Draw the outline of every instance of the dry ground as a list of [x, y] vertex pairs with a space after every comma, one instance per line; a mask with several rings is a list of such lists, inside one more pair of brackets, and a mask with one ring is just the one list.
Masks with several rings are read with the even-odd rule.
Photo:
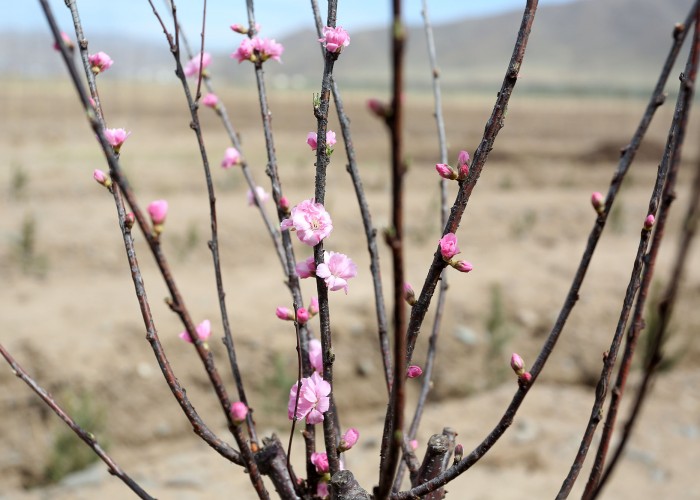
[[[91, 179], [91, 171], [105, 166], [71, 89], [64, 83], [4, 82], [0, 128], [0, 280], [0, 315], [3, 325], [0, 341], [37, 380], [63, 401], [86, 401], [104, 424], [97, 437], [107, 441], [112, 456], [159, 498], [251, 497], [243, 472], [232, 468], [194, 436], [163, 381], [144, 336], [110, 196]], [[512, 350], [533, 361], [558, 312], [595, 218], [588, 199], [592, 190], [606, 192], [619, 149], [628, 142], [645, 103], [633, 100], [537, 99], [515, 93], [504, 127], [458, 232], [462, 253], [476, 268], [470, 275], [452, 274], [432, 399], [419, 438], [421, 444], [447, 424], [457, 430], [466, 450], [471, 450], [493, 427], [516, 388], [506, 363]], [[564, 335], [510, 430], [490, 455], [451, 486], [455, 498], [553, 498], [572, 461], [593, 400], [593, 388], [617, 318], [671, 112], [665, 105], [623, 189]], [[163, 242], [177, 279], [194, 319], [211, 318], [217, 340], [221, 333], [208, 241], [208, 211], [201, 165], [179, 88], [107, 84], [101, 90], [109, 125], [133, 131], [122, 152], [122, 162], [143, 205], [156, 198], [167, 198], [171, 206]], [[288, 434], [285, 397], [296, 372], [293, 329], [273, 316], [276, 305], [291, 306], [278, 264], [255, 210], [246, 206], [243, 176], [215, 167], [214, 180], [217, 187], [224, 276], [242, 372], [249, 383], [260, 431]], [[668, 352], [678, 357], [671, 371], [660, 378], [629, 451], [607, 493], [609, 498], [700, 498], [694, 474], [700, 455], [700, 346], [695, 340], [700, 324], [700, 253], [695, 249], [690, 260]], [[342, 151], [338, 147], [329, 170], [327, 206], [336, 226], [327, 246], [352, 256], [361, 268], [348, 293], [331, 295], [337, 385], [335, 389], [343, 424], [360, 428], [362, 443], [348, 457], [350, 466], [368, 489], [375, 483], [382, 410], [384, 403], [366, 247]], [[128, 491], [98, 465], [53, 487], [22, 490], [40, 481], [62, 426], [8, 370], [0, 370], [0, 498], [124, 498]], [[411, 166], [407, 179], [407, 274], [412, 284], [421, 284], [439, 237], [435, 138], [430, 95], [409, 95], [406, 137]], [[313, 157], [304, 142], [307, 131], [315, 129], [311, 92], [272, 94], [273, 123], [284, 191], [294, 203], [313, 195]], [[137, 238], [139, 256], [158, 331], [177, 375], [203, 417], [225, 435], [219, 408], [192, 349], [176, 337], [182, 328], [162, 300], [167, 294], [141, 238]], [[377, 229], [388, 224], [387, 146], [382, 125], [363, 109], [368, 93], [346, 95], [360, 166]], [[257, 100], [249, 90], [220, 93], [240, 131], [246, 156], [260, 185], [268, 186]], [[447, 96], [446, 116], [452, 162], [459, 150], [476, 148], [493, 98]], [[698, 160], [698, 119], [692, 123], [670, 232], [658, 264], [658, 282], [663, 282], [673, 258], [680, 217], [687, 200], [690, 169]], [[228, 142], [211, 111], [203, 109], [204, 129], [212, 163], [216, 166]], [[214, 339], [209, 343], [233, 394], [222, 344]], [[501, 297], [500, 329], [488, 332], [494, 297]], [[385, 278], [389, 277], [388, 255], [382, 247]], [[298, 258], [309, 256], [308, 247], [297, 246]], [[426, 341], [424, 333], [417, 359], [423, 359]], [[313, 284], [303, 283], [308, 298]], [[33, 247], [21, 233], [35, 238]], [[419, 385], [411, 380], [413, 398]]]

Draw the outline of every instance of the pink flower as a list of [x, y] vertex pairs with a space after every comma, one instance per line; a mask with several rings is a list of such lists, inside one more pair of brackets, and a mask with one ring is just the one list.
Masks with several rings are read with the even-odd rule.
[[149, 214], [154, 225], [154, 226], [161, 225], [165, 222], [166, 217], [168, 209], [168, 204], [166, 200], [157, 200], [150, 203], [147, 208]]
[[297, 309], [297, 322], [300, 324], [305, 324], [310, 319], [310, 315], [307, 309], [302, 307]]
[[350, 38], [347, 32], [340, 26], [333, 28], [327, 26], [323, 28], [323, 37], [318, 40], [322, 42], [328, 52], [335, 53], [339, 53], [343, 47], [347, 47], [350, 42]]
[[510, 360], [510, 365], [514, 372], [519, 376], [524, 373], [524, 362], [522, 358], [517, 353], [513, 353]]
[[277, 307], [276, 310], [276, 315], [279, 319], [293, 321], [294, 319], [294, 315], [293, 311], [288, 308], [284, 307]]
[[311, 299], [308, 309], [309, 313], [313, 316], [314, 316], [319, 313], [319, 308], [318, 297], [314, 296]]
[[459, 261], [454, 262], [451, 264], [453, 268], [460, 272], [467, 273], [473, 270], [473, 267], [471, 263], [467, 261], [463, 260], [459, 260]]
[[643, 226], [645, 230], [650, 231], [652, 228], [655, 222], [655, 217], [653, 214], [649, 214], [645, 219], [644, 224], [644, 226]]
[[131, 133], [122, 128], [115, 129], [109, 128], [104, 129], [104, 134], [109, 144], [112, 146], [115, 153], [119, 153], [120, 149], [122, 145], [125, 141], [131, 134]]
[[296, 399], [299, 388], [297, 381], [293, 384], [290, 390], [290, 395], [288, 407], [288, 418], [292, 421], [295, 416], [297, 420], [305, 418], [307, 423], [314, 425], [320, 423], [325, 419], [323, 415], [329, 408], [329, 395], [331, 391], [331, 387], [329, 383], [323, 380], [319, 374], [315, 372], [310, 377], [302, 379], [296, 415], [294, 413]]
[[[73, 51], [75, 48], [75, 46], [72, 41], [68, 34], [64, 33], [66, 32], [61, 32], [60, 35], [63, 42], [66, 47], [69, 51]], [[58, 43], [56, 41], [53, 46], [54, 50], [59, 51], [60, 51], [60, 47]]]
[[330, 498], [330, 494], [329, 490], [328, 483], [322, 481], [318, 483], [317, 487], [316, 496], [323, 500]]
[[111, 178], [104, 172], [98, 169], [96, 169], [93, 173], [93, 177], [95, 181], [104, 186], [108, 188], [111, 186], [112, 182], [111, 183]]
[[240, 424], [245, 420], [248, 413], [248, 407], [242, 402], [238, 401], [232, 403], [230, 408], [230, 412], [233, 422]]
[[305, 279], [310, 277], [315, 276], [316, 267], [314, 257], [312, 256], [301, 262], [297, 262], [295, 266], [297, 274], [301, 279]]
[[320, 374], [324, 373], [323, 372], [322, 347], [321, 341], [317, 339], [313, 339], [309, 341], [309, 361], [314, 370]]
[[599, 192], [593, 192], [591, 196], [591, 203], [594, 209], [600, 214], [603, 212], [604, 208], [604, 200], [603, 195]]
[[[210, 337], [211, 333], [211, 324], [209, 320], [206, 319], [196, 326], [196, 333], [200, 340], [205, 341]], [[189, 343], [192, 343], [192, 339], [187, 331], [183, 331], [178, 335], [181, 339]]]
[[218, 105], [218, 98], [215, 94], [211, 93], [206, 94], [202, 99], [202, 104], [208, 107], [212, 108], [216, 108]]
[[318, 453], [314, 451], [311, 455], [310, 459], [312, 463], [316, 467], [316, 471], [320, 474], [324, 474], [329, 471], [329, 466], [327, 454], [326, 452], [322, 452]]
[[458, 178], [457, 172], [448, 164], [436, 164], [435, 168], [439, 175], [443, 178], [450, 180], [454, 180]]
[[448, 233], [440, 239], [440, 248], [443, 259], [449, 260], [457, 254], [460, 253], [457, 242], [457, 236], [453, 233]]
[[340, 452], [348, 451], [355, 445], [359, 438], [359, 432], [354, 428], [349, 428], [346, 432], [341, 438], [338, 448]]
[[[265, 191], [263, 187], [257, 186], [255, 190], [256, 195], [259, 202], [262, 203], [266, 202], [271, 196]], [[246, 193], [247, 198], [247, 202], [249, 206], [253, 206], [257, 204], [255, 197], [250, 189]]]
[[246, 37], [241, 42], [238, 48], [231, 56], [237, 60], [239, 64], [245, 60], [251, 60], [254, 54], [254, 47], [251, 39]]
[[[326, 134], [326, 148], [330, 150], [337, 142], [336, 137], [336, 133], [332, 131], [328, 130]], [[306, 143], [310, 146], [312, 150], [317, 150], [317, 133], [313, 132], [308, 132]]]
[[236, 148], [232, 147], [228, 147], [225, 151], [224, 157], [221, 163], [221, 168], [228, 169], [235, 165], [241, 164], [241, 156], [239, 152]]
[[315, 203], [313, 199], [309, 199], [302, 202], [293, 208], [289, 218], [283, 220], [280, 226], [282, 230], [295, 230], [300, 241], [310, 246], [315, 246], [330, 234], [333, 228], [332, 221], [328, 213], [321, 203]]
[[284, 47], [273, 39], [262, 39], [255, 36], [252, 40], [254, 49], [258, 51], [261, 61], [264, 62], [269, 59], [272, 59], [281, 62], [280, 57], [284, 51]]
[[107, 54], [103, 52], [98, 52], [98, 53], [89, 55], [88, 58], [89, 64], [90, 62], [92, 72], [96, 75], [108, 69], [112, 66], [113, 62], [111, 58]]
[[416, 378], [422, 375], [423, 371], [421, 367], [416, 365], [410, 365], [407, 369], [407, 377], [410, 378]]
[[198, 76], [201, 67], [203, 73], [206, 68], [210, 65], [212, 58], [210, 54], [206, 52], [202, 53], [199, 53], [187, 62], [183, 70], [186, 77]]
[[324, 262], [316, 267], [316, 276], [322, 278], [330, 291], [335, 291], [343, 289], [347, 295], [348, 285], [347, 281], [357, 275], [357, 265], [348, 257], [341, 253], [325, 251], [324, 254]]

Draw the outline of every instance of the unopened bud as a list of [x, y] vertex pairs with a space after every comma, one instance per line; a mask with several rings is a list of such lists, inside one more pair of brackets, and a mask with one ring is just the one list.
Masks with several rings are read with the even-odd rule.
[[280, 209], [286, 213], [289, 213], [290, 209], [290, 206], [288, 198], [284, 196], [283, 196], [279, 199], [279, 203]]
[[310, 315], [310, 316], [314, 316], [318, 314], [319, 312], [319, 308], [318, 297], [314, 296], [311, 299], [309, 306], [307, 309]]
[[435, 166], [436, 170], [441, 177], [450, 180], [455, 180], [459, 177], [457, 173], [449, 164], [436, 164]]
[[416, 378], [422, 375], [423, 371], [421, 367], [416, 365], [412, 365], [407, 368], [407, 377], [410, 378]]
[[520, 385], [525, 387], [529, 385], [530, 384], [532, 380], [532, 376], [530, 372], [524, 372], [523, 374], [519, 376], [518, 381]]
[[413, 289], [410, 284], [406, 282], [403, 287], [404, 294], [404, 298], [409, 305], [411, 306], [415, 305], [416, 301], [415, 293]]
[[95, 168], [93, 175], [94, 180], [105, 187], [110, 188], [112, 183], [110, 176], [101, 170]]
[[135, 221], [135, 217], [133, 213], [134, 212], [130, 212], [125, 215], [125, 226], [130, 230], [133, 226]]
[[230, 408], [230, 412], [232, 419], [234, 423], [239, 424], [245, 421], [247, 415], [249, 410], [247, 406], [242, 402], [238, 401], [232, 403]]
[[414, 452], [418, 447], [418, 441], [416, 440], [412, 440], [408, 442], [410, 447]]
[[355, 445], [359, 438], [359, 432], [354, 428], [349, 428], [346, 432], [342, 437], [338, 446], [338, 452], [344, 452], [349, 450]]
[[305, 324], [310, 319], [310, 315], [309, 311], [305, 308], [301, 308], [297, 309], [297, 322], [300, 324]]
[[604, 210], [604, 200], [603, 195], [599, 192], [593, 192], [591, 196], [591, 204], [598, 214], [602, 214]]
[[244, 35], [248, 33], [248, 29], [247, 27], [237, 23], [230, 26], [231, 30], [237, 33], [242, 34]]
[[643, 226], [646, 231], [650, 231], [652, 228], [655, 222], [655, 217], [653, 214], [649, 214], [646, 218], [644, 222], [644, 226]]
[[454, 462], [455, 464], [460, 461], [462, 460], [463, 454], [463, 445], [458, 443], [455, 447], [454, 452]]
[[295, 320], [293, 311], [288, 308], [284, 307], [277, 307], [276, 310], [276, 315], [279, 319], [284, 320], [291, 321]]
[[461, 260], [457, 261], [450, 261], [450, 265], [457, 270], [464, 273], [467, 273], [473, 270], [473, 267], [471, 263], [467, 261]]
[[510, 365], [513, 370], [516, 374], [516, 375], [520, 376], [525, 372], [524, 362], [520, 355], [513, 353], [510, 360]]
[[469, 154], [467, 151], [461, 150], [458, 156], [458, 163], [459, 179], [461, 180], [466, 179], [469, 173]]

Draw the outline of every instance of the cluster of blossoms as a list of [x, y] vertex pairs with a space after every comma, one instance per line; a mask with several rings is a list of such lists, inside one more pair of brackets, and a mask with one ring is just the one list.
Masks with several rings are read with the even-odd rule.
[[91, 66], [91, 71], [96, 75], [110, 68], [113, 64], [113, 60], [106, 53], [102, 52], [97, 52], [99, 53], [89, 55], [88, 60]]
[[350, 43], [350, 38], [347, 32], [340, 26], [334, 28], [326, 26], [322, 31], [322, 38], [318, 39], [323, 45], [329, 53], [339, 54], [343, 48], [348, 46]]
[[319, 310], [318, 298], [313, 296], [308, 308], [301, 307], [297, 309], [296, 319], [293, 310], [282, 306], [276, 308], [276, 315], [280, 320], [292, 321], [296, 320], [299, 324], [305, 324], [312, 318], [318, 314]]
[[206, 76], [206, 68], [211, 64], [212, 58], [210, 54], [206, 52], [202, 53], [199, 53], [190, 59], [186, 64], [183, 69], [183, 71], [186, 77], [191, 77], [198, 76], [201, 68], [202, 76]]
[[472, 264], [464, 260], [456, 260], [452, 258], [460, 252], [458, 245], [457, 236], [453, 233], [448, 233], [439, 240], [441, 254], [444, 261], [451, 266], [461, 272], [467, 273], [471, 271], [473, 268]]
[[511, 357], [510, 362], [511, 367], [515, 373], [518, 377], [518, 383], [525, 386], [530, 384], [532, 380], [532, 376], [530, 372], [525, 371], [524, 361], [517, 353], [513, 353]]
[[450, 180], [462, 180], [466, 179], [469, 173], [469, 156], [468, 152], [463, 150], [458, 154], [458, 166], [456, 170], [448, 164], [436, 164], [435, 168], [439, 175], [444, 178]]
[[[330, 130], [326, 132], [326, 139], [325, 143], [326, 149], [326, 155], [329, 156], [333, 153], [333, 146], [337, 143], [336, 137], [336, 133]], [[317, 148], [318, 140], [318, 136], [316, 132], [309, 132], [306, 141], [310, 148], [315, 151]]]
[[280, 57], [284, 51], [284, 47], [273, 39], [261, 38], [256, 36], [252, 38], [244, 38], [235, 52], [231, 54], [231, 57], [236, 59], [240, 63], [246, 60], [250, 61], [254, 63], [258, 62], [264, 62], [271, 59], [281, 62]]

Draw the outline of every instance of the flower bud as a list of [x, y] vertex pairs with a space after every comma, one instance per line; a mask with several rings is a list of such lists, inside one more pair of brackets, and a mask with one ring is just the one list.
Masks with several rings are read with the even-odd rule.
[[218, 107], [218, 97], [213, 93], [207, 93], [202, 99], [202, 104], [205, 106], [215, 109]]
[[283, 307], [282, 308], [281, 306], [276, 308], [276, 315], [279, 319], [284, 320], [293, 321], [294, 319], [294, 313], [289, 308]]
[[518, 381], [521, 386], [527, 386], [531, 383], [532, 379], [532, 376], [530, 372], [525, 372], [519, 377]]
[[406, 374], [408, 378], [416, 378], [422, 375], [423, 371], [421, 367], [416, 365], [411, 365], [407, 368], [407, 372]]
[[463, 445], [458, 443], [455, 447], [454, 452], [454, 462], [455, 464], [463, 459]]
[[406, 282], [403, 287], [404, 297], [407, 303], [411, 306], [415, 305], [416, 301], [415, 293], [413, 289], [410, 284], [411, 283]]
[[604, 200], [603, 195], [599, 192], [593, 192], [591, 196], [591, 204], [598, 214], [602, 214], [604, 210]]
[[439, 175], [444, 178], [450, 180], [457, 180], [458, 176], [457, 172], [450, 166], [447, 164], [436, 164], [435, 168]]
[[649, 214], [646, 218], [644, 222], [644, 226], [643, 226], [646, 231], [650, 231], [652, 228], [655, 222], [655, 217], [653, 214]]
[[105, 187], [110, 188], [112, 184], [111, 177], [101, 170], [95, 168], [93, 175], [94, 180]]
[[317, 296], [313, 296], [311, 299], [308, 309], [307, 309], [310, 315], [313, 316], [317, 315], [319, 311], [319, 307], [318, 298]]
[[310, 314], [307, 309], [302, 307], [297, 309], [297, 322], [300, 324], [305, 324], [311, 318]]
[[242, 402], [238, 401], [232, 403], [230, 408], [230, 412], [232, 419], [234, 423], [239, 424], [245, 421], [247, 415], [249, 410], [247, 406]]
[[418, 447], [418, 441], [414, 439], [414, 440], [409, 441], [409, 445], [412, 450], [415, 451]]
[[237, 33], [245, 35], [249, 31], [247, 27], [237, 23], [236, 24], [232, 24], [230, 27], [231, 30]]
[[163, 225], [165, 221], [167, 214], [168, 208], [168, 204], [166, 200], [157, 200], [152, 202], [148, 205], [147, 209], [152, 221], [155, 234], [158, 235], [163, 231]]
[[290, 204], [288, 198], [284, 196], [283, 196], [279, 199], [279, 203], [280, 209], [286, 213], [290, 213]]
[[125, 215], [125, 224], [128, 229], [131, 229], [133, 226], [135, 221], [135, 217], [133, 213], [134, 212], [130, 212]]
[[367, 102], [367, 106], [370, 111], [376, 116], [380, 118], [386, 118], [389, 114], [389, 109], [388, 105], [375, 98], [370, 98]]
[[458, 169], [459, 173], [458, 178], [461, 180], [466, 179], [469, 173], [469, 154], [467, 151], [461, 150], [458, 156]]
[[346, 432], [341, 438], [340, 442], [338, 446], [338, 452], [344, 452], [349, 450], [355, 445], [359, 438], [359, 432], [354, 428], [349, 428]]
[[513, 353], [510, 360], [510, 365], [513, 370], [517, 374], [515, 375], [521, 376], [524, 372], [524, 362], [520, 355]]
[[471, 271], [472, 271], [473, 267], [471, 263], [467, 261], [463, 260], [460, 260], [455, 262], [451, 262], [452, 267], [459, 271], [460, 272], [467, 273]]

